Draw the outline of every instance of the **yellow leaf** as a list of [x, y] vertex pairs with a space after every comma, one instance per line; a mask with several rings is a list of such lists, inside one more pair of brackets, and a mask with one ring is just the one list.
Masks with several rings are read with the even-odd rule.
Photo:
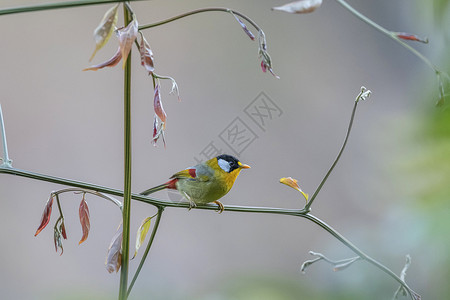
[[132, 259], [136, 256], [138, 251], [145, 239], [150, 227], [151, 221], [151, 217], [147, 217], [149, 218], [144, 219], [141, 224], [137, 232], [136, 241], [135, 252], [132, 258]]
[[297, 190], [302, 193], [302, 194], [306, 200], [307, 203], [308, 201], [309, 195], [305, 193], [301, 190], [299, 185], [298, 184], [298, 180], [295, 179], [291, 177], [286, 177], [288, 178], [281, 178], [279, 182], [289, 186], [290, 187]]
[[100, 23], [94, 31], [94, 39], [96, 43], [96, 47], [92, 55], [89, 60], [90, 61], [93, 59], [97, 51], [101, 49], [108, 41], [112, 34], [115, 28], [118, 18], [118, 11], [119, 3], [106, 12], [103, 18]]

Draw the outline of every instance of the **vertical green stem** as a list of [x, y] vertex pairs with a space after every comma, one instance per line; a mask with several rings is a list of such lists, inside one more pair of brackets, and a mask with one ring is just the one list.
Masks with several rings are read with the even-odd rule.
[[161, 206], [159, 208], [158, 206], [158, 211], [156, 221], [152, 231], [151, 236], [148, 243], [145, 251], [133, 278], [128, 289], [127, 296], [129, 295], [133, 287], [136, 280], [139, 275], [142, 268], [147, 257], [155, 237], [157, 229], [158, 229], [161, 217], [165, 207]]
[[[123, 231], [122, 254], [122, 262], [120, 278], [119, 300], [127, 300], [128, 271], [129, 267], [129, 251], [130, 229], [131, 194], [131, 56], [131, 50], [124, 68], [124, 188], [123, 211]], [[127, 9], [124, 8], [124, 19], [125, 27], [131, 20], [130, 15]]]

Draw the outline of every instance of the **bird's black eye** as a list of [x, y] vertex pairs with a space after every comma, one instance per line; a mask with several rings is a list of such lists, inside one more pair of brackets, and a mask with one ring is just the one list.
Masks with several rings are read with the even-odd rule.
[[239, 168], [238, 159], [230, 155], [228, 155], [224, 154], [217, 157], [217, 158], [219, 165], [224, 171], [229, 173], [238, 168]]

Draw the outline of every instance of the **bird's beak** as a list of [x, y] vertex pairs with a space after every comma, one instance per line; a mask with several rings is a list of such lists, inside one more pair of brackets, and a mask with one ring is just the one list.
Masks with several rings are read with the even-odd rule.
[[247, 169], [252, 168], [250, 166], [246, 164], [242, 164], [241, 162], [238, 162], [239, 167], [242, 169]]

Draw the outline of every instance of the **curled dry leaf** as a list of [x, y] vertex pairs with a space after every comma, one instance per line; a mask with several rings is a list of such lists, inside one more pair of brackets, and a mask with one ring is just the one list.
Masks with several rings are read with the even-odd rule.
[[[261, 68], [264, 73], [268, 70], [275, 78], [279, 79], [280, 77], [274, 73], [273, 69], [272, 68], [272, 64], [270, 56], [266, 50], [263, 49], [265, 48], [260, 47], [259, 53], [260, 51], [260, 56], [262, 59], [261, 64]], [[264, 44], [262, 44], [262, 46], [266, 47], [264, 42]]]
[[83, 69], [83, 71], [92, 70], [90, 71], [95, 71], [99, 69], [101, 69], [105, 67], [113, 67], [117, 65], [120, 61], [122, 58], [122, 53], [120, 48], [119, 48], [112, 58], [102, 63], [88, 67], [88, 68]]
[[303, 192], [298, 184], [298, 180], [295, 179], [291, 177], [286, 177], [288, 178], [282, 178], [280, 179], [280, 183], [282, 183], [302, 193], [302, 194], [306, 200], [307, 203], [309, 196], [309, 195]]
[[123, 59], [123, 67], [124, 67], [132, 46], [137, 37], [138, 29], [138, 23], [136, 19], [133, 19], [126, 27], [118, 30], [116, 32], [119, 42], [119, 44], [121, 52]]
[[165, 126], [166, 118], [167, 116], [162, 105], [160, 91], [160, 86], [158, 83], [155, 85], [154, 96], [154, 109], [155, 113], [160, 119], [163, 123], [163, 126]]
[[94, 39], [96, 43], [96, 47], [92, 55], [89, 60], [90, 61], [93, 59], [98, 50], [99, 50], [107, 43], [111, 36], [115, 28], [118, 18], [118, 10], [119, 4], [118, 4], [108, 10], [103, 17], [100, 23], [94, 31]]
[[155, 147], [158, 140], [161, 137], [163, 141], [164, 147], [166, 147], [166, 145], [164, 135], [164, 123], [161, 122], [161, 123], [158, 122], [158, 118], [155, 114], [154, 118], [153, 127], [153, 135], [152, 142]]
[[117, 231], [113, 237], [109, 247], [105, 264], [106, 268], [109, 273], [116, 272], [120, 269], [121, 265], [122, 250], [123, 228], [122, 223], [121, 223], [117, 230]]
[[255, 40], [255, 37], [253, 33], [249, 30], [244, 22], [238, 17], [233, 13], [232, 14], [240, 25], [241, 27], [251, 40]]
[[395, 35], [399, 38], [404, 40], [408, 40], [413, 41], [424, 43], [429, 43], [428, 38], [423, 39], [417, 36], [417, 35], [401, 32], [396, 32]]
[[67, 236], [64, 223], [64, 221], [63, 219], [60, 225], [60, 228], [59, 228], [64, 239], [67, 239]]
[[60, 231], [55, 228], [54, 231], [54, 239], [55, 251], [58, 252], [58, 248], [61, 248], [61, 256], [63, 253], [63, 248], [61, 239], [61, 235]]
[[79, 210], [79, 216], [82, 229], [82, 237], [80, 241], [79, 240], [79, 244], [83, 243], [88, 237], [89, 232], [90, 228], [90, 217], [89, 210], [86, 200], [85, 202], [84, 194], [83, 197], [80, 203]]
[[53, 195], [50, 195], [50, 197], [47, 201], [43, 212], [42, 215], [39, 227], [38, 228], [36, 231], [34, 236], [37, 236], [48, 224], [50, 220], [52, 209], [53, 199]]
[[312, 12], [322, 5], [322, 0], [299, 0], [301, 1], [296, 1], [280, 6], [271, 8], [273, 9], [271, 10], [276, 10], [291, 13], [298, 13], [296, 14], [304, 13], [308, 13]]
[[148, 43], [144, 37], [145, 36], [141, 35], [141, 41], [139, 49], [140, 51], [141, 61], [141, 65], [149, 72], [149, 76], [154, 70], [154, 64], [153, 53]]
[[138, 229], [136, 239], [135, 251], [133, 256], [132, 259], [136, 256], [138, 251], [145, 239], [150, 227], [151, 221], [151, 217], [147, 217], [147, 218], [143, 220], [139, 228]]

